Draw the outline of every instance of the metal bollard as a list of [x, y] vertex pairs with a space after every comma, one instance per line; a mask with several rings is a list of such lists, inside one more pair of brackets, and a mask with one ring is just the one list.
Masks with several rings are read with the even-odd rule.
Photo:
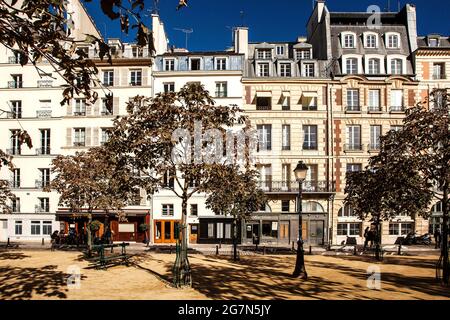
[[402, 246], [401, 242], [398, 247], [398, 255], [401, 255]]
[[42, 246], [44, 246], [45, 242], [44, 238], [42, 238]]
[[216, 246], [216, 255], [219, 255], [219, 246]]
[[263, 250], [263, 255], [266, 255], [266, 248], [264, 245]]
[[172, 245], [170, 245], [169, 254], [172, 254]]
[[7, 243], [7, 247], [11, 246], [10, 245], [10, 239], [8, 236]]
[[309, 255], [312, 255], [312, 246], [309, 246]]
[[292, 245], [292, 251], [295, 251], [295, 243], [293, 240]]
[[354, 254], [356, 257], [357, 253], [357, 246], [354, 246]]

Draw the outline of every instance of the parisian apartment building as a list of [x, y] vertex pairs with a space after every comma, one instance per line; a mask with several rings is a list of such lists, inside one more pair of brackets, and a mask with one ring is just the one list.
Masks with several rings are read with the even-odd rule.
[[[234, 28], [234, 45], [221, 51], [190, 52], [186, 49], [171, 47], [163, 23], [158, 14], [152, 14], [151, 21], [156, 52], [153, 56], [148, 49], [114, 39], [107, 39], [113, 54], [113, 65], [99, 59], [95, 47], [79, 44], [97, 64], [101, 85], [96, 90], [101, 98], [113, 93], [113, 111], [108, 112], [103, 98], [91, 106], [81, 97], [75, 97], [68, 106], [60, 106], [63, 82], [45, 60], [38, 66], [47, 73], [39, 74], [32, 65], [20, 66], [17, 54], [5, 48], [0, 48], [0, 146], [14, 157], [15, 170], [1, 169], [0, 178], [8, 180], [17, 199], [11, 204], [14, 214], [0, 215], [0, 241], [40, 241], [48, 238], [52, 231], [75, 229], [80, 233], [86, 226], [86, 218], [58, 205], [58, 193], [46, 193], [41, 190], [52, 180], [51, 162], [57, 155], [70, 155], [100, 145], [108, 139], [106, 129], [112, 126], [114, 118], [126, 114], [126, 103], [135, 95], [154, 96], [163, 92], [177, 91], [187, 83], [196, 82], [204, 85], [218, 105], [236, 105], [243, 109], [258, 133], [259, 140], [255, 165], [260, 174], [260, 187], [268, 196], [269, 202], [249, 219], [237, 225], [240, 244], [251, 244], [256, 236], [262, 244], [290, 246], [298, 237], [297, 195], [299, 190], [293, 171], [299, 160], [308, 165], [308, 176], [303, 185], [303, 237], [307, 246], [322, 246], [341, 243], [351, 236], [362, 244], [364, 230], [371, 221], [361, 221], [344, 202], [346, 173], [363, 169], [380, 148], [380, 137], [391, 130], [401, 130], [406, 109], [428, 99], [434, 89], [448, 90], [450, 86], [450, 38], [439, 34], [417, 35], [416, 7], [408, 4], [398, 12], [381, 13], [381, 24], [376, 26], [366, 24], [371, 14], [350, 12], [330, 12], [324, 1], [318, 1], [300, 36], [291, 41], [251, 42], [252, 29], [244, 26]], [[114, 240], [143, 242], [147, 235], [139, 228], [143, 223], [151, 225], [148, 237], [155, 244], [175, 244], [175, 230], [181, 219], [181, 201], [170, 191], [162, 190], [153, 196], [141, 192], [125, 210], [129, 221], [105, 220], [105, 212], [95, 212], [95, 219], [106, 224], [114, 230]], [[187, 218], [190, 244], [231, 244], [234, 226], [232, 217], [216, 215], [205, 207], [206, 194], [196, 194], [189, 201]], [[384, 244], [391, 244], [412, 230], [421, 233], [432, 232], [441, 219], [441, 203], [434, 203], [430, 209], [431, 218], [400, 216], [382, 223], [382, 239]], [[84, 32], [102, 37], [93, 20], [80, 1], [70, 1], [76, 26], [82, 26], [73, 33], [81, 39]], [[15, 131], [23, 128], [29, 132], [34, 142], [33, 150], [21, 145], [12, 136]], [[174, 180], [167, 179], [167, 185], [174, 184]]]

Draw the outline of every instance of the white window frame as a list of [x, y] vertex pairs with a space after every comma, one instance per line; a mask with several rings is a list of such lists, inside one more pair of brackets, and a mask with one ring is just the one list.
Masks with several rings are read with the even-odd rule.
[[[400, 33], [394, 32], [387, 32], [385, 35], [386, 48], [391, 49], [400, 49], [401, 47], [401, 38]], [[397, 40], [397, 46], [393, 46], [393, 41], [391, 44], [391, 39], [394, 39], [395, 36]]]
[[347, 125], [346, 130], [346, 142], [348, 146], [352, 146], [352, 150], [360, 150], [358, 149], [362, 144], [362, 138], [361, 125]]
[[288, 62], [280, 62], [279, 65], [279, 71], [280, 69], [279, 76], [282, 77], [291, 77], [292, 75], [292, 63]]
[[216, 98], [227, 98], [228, 96], [228, 82], [224, 81], [220, 81], [215, 83], [216, 89]]
[[296, 49], [295, 52], [295, 59], [298, 60], [308, 60], [312, 59], [312, 49]]
[[[357, 48], [357, 43], [356, 45], [357, 40], [357, 36], [356, 33], [352, 32], [343, 32], [341, 35], [341, 42], [342, 48], [348, 49], [352, 49]], [[352, 39], [352, 41], [349, 40]]]
[[[406, 74], [406, 69], [407, 63], [406, 65], [407, 60], [406, 56], [400, 55], [389, 55], [387, 58], [387, 72], [388, 74], [397, 75], [402, 75]], [[401, 73], [393, 73], [392, 66], [392, 62], [394, 59], [398, 59], [402, 61], [402, 64]]]
[[381, 109], [381, 90], [379, 89], [369, 89], [368, 92], [368, 110], [371, 111], [380, 111]]
[[162, 204], [162, 210], [161, 212], [162, 216], [167, 217], [173, 217], [174, 215], [174, 204]]
[[286, 151], [291, 149], [291, 125], [289, 124], [283, 124], [282, 127], [282, 149]]
[[76, 142], [77, 143], [84, 143], [84, 146], [86, 146], [86, 128], [75, 128], [73, 129], [74, 135], [74, 140], [73, 142], [75, 147]]
[[380, 139], [382, 135], [382, 126], [380, 125], [371, 125], [370, 128], [370, 148], [373, 150], [379, 150], [380, 146]]
[[175, 71], [175, 67], [176, 59], [172, 58], [165, 58], [167, 59], [163, 59], [163, 70], [166, 71]]
[[[365, 33], [364, 34], [364, 47], [370, 49], [375, 49], [379, 47], [379, 36], [377, 33], [371, 32], [367, 32]], [[368, 45], [373, 43], [370, 40], [369, 42], [369, 37], [375, 37], [375, 41], [374, 46]]]
[[273, 50], [271, 49], [266, 49], [262, 48], [260, 49], [255, 49], [257, 50], [256, 55], [256, 59], [261, 60], [269, 60], [273, 58]]
[[[391, 89], [390, 92], [390, 105], [391, 109], [398, 110], [404, 108], [404, 91], [401, 89]], [[399, 95], [401, 97], [399, 97], [395, 95]]]
[[[306, 77], [314, 77], [315, 75], [315, 64], [313, 63], [304, 63], [303, 66], [303, 76]], [[312, 69], [311, 71], [311, 67], [312, 65]], [[312, 74], [311, 72], [312, 70]]]
[[[215, 66], [215, 70], [221, 71], [225, 71], [228, 70], [228, 58], [224, 57], [218, 57], [216, 58], [215, 59], [215, 63], [214, 61]], [[224, 66], [223, 64], [224, 61]]]
[[276, 55], [279, 56], [284, 56], [285, 54], [285, 46], [283, 45], [277, 45], [276, 48]]
[[[143, 84], [143, 70], [141, 69], [130, 69], [130, 86], [136, 87], [137, 86], [142, 86]], [[135, 83], [133, 85], [133, 81], [134, 79]], [[139, 79], [140, 77], [140, 82], [138, 81]]]
[[[265, 63], [257, 63], [257, 76], [260, 77], [270, 77], [270, 63], [263, 62]], [[263, 66], [267, 66], [267, 75], [266, 72], [260, 72], [262, 71], [261, 67]]]
[[110, 70], [104, 70], [103, 73], [103, 84], [106, 86], [114, 86], [114, 70]]
[[377, 75], [381, 74], [381, 59], [377, 58], [369, 58], [367, 62], [368, 65], [367, 70], [367, 74], [372, 75]]

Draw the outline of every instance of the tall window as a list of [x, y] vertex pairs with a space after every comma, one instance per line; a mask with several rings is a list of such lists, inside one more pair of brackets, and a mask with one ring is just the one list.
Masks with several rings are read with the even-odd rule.
[[113, 86], [114, 84], [114, 71], [112, 70], [106, 70], [103, 72], [104, 78], [103, 84], [106, 86]]
[[162, 215], [165, 216], [174, 216], [174, 205], [172, 204], [163, 204], [162, 207]]
[[191, 58], [190, 61], [190, 70], [194, 71], [198, 71], [201, 70], [201, 59], [199, 58]]
[[392, 59], [391, 62], [391, 73], [394, 74], [398, 75], [403, 73], [403, 61], [400, 59]]
[[169, 82], [171, 83], [164, 83], [164, 92], [167, 93], [171, 92], [175, 92], [175, 83], [173, 82]]
[[42, 226], [42, 234], [45, 235], [51, 235], [52, 233], [52, 222], [50, 221], [43, 221]]
[[370, 34], [366, 36], [366, 48], [376, 48], [377, 46], [377, 36], [373, 34]]
[[283, 125], [282, 128], [282, 150], [290, 150], [291, 148], [291, 136], [290, 138], [291, 132], [291, 126], [289, 125]]
[[75, 108], [74, 115], [77, 116], [86, 116], [86, 99], [75, 99]]
[[354, 58], [350, 58], [346, 60], [346, 68], [347, 74], [357, 74], [358, 72], [358, 59]]
[[270, 49], [258, 49], [257, 52], [257, 59], [271, 59], [272, 57], [272, 50]]
[[291, 64], [289, 63], [281, 63], [280, 66], [280, 76], [283, 77], [290, 77], [292, 73], [291, 72]]
[[379, 150], [380, 148], [380, 140], [382, 127], [379, 125], [374, 125], [370, 126], [370, 150]]
[[41, 233], [40, 228], [41, 226], [40, 221], [31, 221], [31, 235], [40, 235]]
[[217, 58], [216, 61], [216, 70], [227, 70], [227, 59], [225, 58]]
[[22, 117], [22, 101], [18, 100], [20, 101], [11, 101], [12, 113], [12, 118], [15, 119], [21, 119]]
[[41, 147], [39, 150], [39, 154], [44, 155], [50, 155], [51, 151], [51, 147], [50, 149], [51, 143], [51, 133], [50, 129], [40, 129], [40, 135]]
[[130, 75], [131, 80], [130, 83], [131, 86], [142, 86], [142, 70], [131, 70]]
[[77, 147], [84, 147], [86, 144], [86, 132], [85, 128], [75, 128], [74, 131], [74, 146]]
[[289, 190], [290, 184], [291, 169], [291, 165], [289, 164], [283, 164], [282, 167], [282, 186], [283, 190]]
[[380, 100], [380, 90], [376, 89], [374, 90], [369, 90], [369, 103], [368, 107], [369, 111], [381, 111]]
[[380, 74], [380, 60], [378, 59], [369, 59], [368, 64], [368, 74], [372, 74], [370, 75], [376, 74]]
[[347, 141], [346, 150], [351, 151], [359, 151], [362, 149], [361, 142], [361, 126], [357, 125], [349, 125], [351, 126], [347, 126], [347, 135], [346, 137]]
[[344, 207], [339, 210], [338, 215], [340, 217], [354, 217], [355, 215], [355, 214], [352, 207], [350, 205], [346, 204]]
[[359, 94], [359, 89], [347, 89], [347, 111], [361, 111], [360, 107]]
[[19, 137], [20, 130], [11, 130], [10, 133], [11, 150], [9, 152], [10, 154], [15, 155], [20, 155], [21, 153], [21, 145]]
[[259, 63], [258, 66], [258, 76], [261, 77], [269, 77], [269, 64], [267, 63]]
[[175, 69], [175, 60], [173, 59], [167, 59], [165, 60], [164, 61], [164, 71], [174, 71]]
[[282, 200], [281, 207], [282, 205], [282, 212], [285, 213], [289, 213], [290, 211], [290, 201], [288, 200]]
[[314, 64], [312, 63], [308, 63], [304, 64], [304, 77], [314, 77]]
[[23, 76], [20, 74], [13, 74], [15, 75], [11, 75], [12, 79], [12, 81], [9, 81], [8, 86], [8, 88], [22, 88], [23, 86]]
[[220, 98], [224, 98], [228, 96], [227, 91], [227, 82], [216, 82], [216, 97]]
[[21, 186], [21, 170], [19, 169], [13, 169], [12, 172], [12, 183], [11, 187], [14, 188], [20, 188]]
[[272, 139], [271, 135], [272, 127], [271, 125], [258, 125], [257, 127], [259, 142], [259, 150], [262, 151], [270, 151], [271, 149], [271, 143]]
[[399, 48], [400, 43], [399, 40], [399, 36], [395, 34], [394, 35], [390, 35], [388, 36], [388, 40], [387, 47], [391, 49], [394, 49]]
[[132, 49], [132, 54], [133, 58], [139, 58], [143, 57], [143, 48], [135, 46], [133, 46]]
[[169, 170], [167, 171], [166, 171], [163, 177], [163, 186], [170, 188], [174, 188], [175, 184], [175, 173]]
[[391, 90], [391, 111], [402, 111], [403, 109], [403, 90]]
[[191, 204], [190, 207], [190, 215], [193, 216], [198, 216], [198, 204]]
[[101, 131], [101, 145], [104, 145], [110, 138], [109, 129], [107, 128], [102, 128]]
[[343, 47], [346, 48], [355, 48], [355, 36], [352, 34], [348, 34], [344, 36], [344, 40]]
[[109, 110], [108, 105], [108, 99], [106, 98], [102, 98], [102, 106], [101, 115], [103, 116], [107, 116], [112, 115], [112, 111], [114, 110]]
[[277, 46], [276, 49], [276, 54], [280, 56], [280, 55], [284, 55], [285, 51], [285, 47], [283, 46]]
[[317, 125], [304, 125], [303, 128], [304, 140], [303, 145], [303, 149], [306, 150], [317, 150], [318, 146], [317, 131]]
[[347, 164], [346, 172], [358, 172], [362, 171], [362, 164], [358, 163], [357, 164], [353, 163], [349, 163], [351, 164]]
[[257, 97], [256, 102], [256, 109], [259, 110], [265, 111], [267, 110], [271, 110], [272, 104], [272, 98], [270, 97]]
[[40, 179], [38, 182], [40, 183], [36, 186], [39, 188], [43, 188], [49, 185], [50, 183], [50, 169], [46, 168], [47, 169], [39, 169], [40, 173]]
[[22, 235], [23, 229], [23, 225], [22, 221], [15, 221], [15, 235]]
[[37, 212], [40, 213], [49, 213], [50, 211], [50, 203], [49, 198], [38, 198], [39, 204], [37, 208]]
[[434, 63], [433, 66], [433, 79], [436, 80], [445, 79], [445, 63]]
[[12, 212], [15, 213], [20, 213], [20, 198], [15, 197], [17, 198], [12, 199]]

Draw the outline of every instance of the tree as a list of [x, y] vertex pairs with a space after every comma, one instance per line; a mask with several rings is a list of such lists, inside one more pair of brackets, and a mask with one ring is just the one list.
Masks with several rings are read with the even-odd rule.
[[91, 149], [87, 152], [79, 153], [73, 156], [59, 156], [53, 160], [53, 173], [57, 174], [45, 191], [56, 190], [60, 195], [59, 204], [63, 206], [71, 209], [74, 215], [83, 215], [83, 211], [87, 212], [88, 222], [87, 230], [88, 240], [88, 251], [90, 256], [92, 245], [92, 238], [91, 229], [93, 210], [103, 210], [107, 217], [111, 211], [118, 215], [129, 201], [133, 199], [140, 191], [136, 183], [129, 183], [136, 178], [132, 169], [122, 163], [111, 153], [106, 149], [100, 147]]
[[238, 221], [247, 220], [254, 212], [259, 211], [261, 207], [267, 203], [267, 198], [262, 190], [258, 187], [258, 181], [259, 173], [247, 167], [244, 172], [236, 165], [229, 165], [211, 173], [210, 179], [215, 181], [212, 188], [204, 190], [209, 193], [206, 203], [206, 207], [212, 210], [216, 215], [232, 216], [234, 219], [233, 245], [234, 249], [234, 260], [237, 261], [237, 231]]
[[[153, 194], [162, 189], [169, 190], [182, 201], [182, 218], [180, 228], [181, 237], [177, 241], [177, 259], [174, 266], [174, 282], [176, 286], [191, 286], [191, 271], [187, 255], [187, 211], [188, 201], [194, 194], [208, 190], [216, 185], [216, 181], [210, 178], [213, 173], [224, 170], [225, 166], [220, 164], [224, 160], [223, 153], [223, 135], [232, 136], [226, 129], [245, 124], [246, 118], [240, 115], [242, 111], [236, 106], [216, 106], [209, 94], [201, 84], [191, 83], [184, 86], [178, 93], [165, 93], [159, 94], [154, 98], [137, 97], [128, 104], [129, 115], [115, 120], [109, 141], [104, 145], [116, 154], [119, 159], [141, 172], [140, 186], [146, 189], [148, 194]], [[227, 150], [234, 150], [233, 139], [227, 145]]]
[[368, 168], [363, 172], [349, 175], [346, 191], [347, 195], [346, 201], [354, 208], [355, 212], [363, 216], [370, 213], [388, 219], [399, 214], [417, 215], [429, 218], [432, 201], [442, 201], [443, 221], [443, 243], [441, 255], [443, 278], [444, 283], [449, 284], [448, 235], [448, 221], [450, 181], [450, 140], [449, 95], [444, 91], [438, 90], [433, 92], [427, 104], [421, 103], [407, 110], [403, 128], [400, 132], [391, 131], [381, 139], [381, 149], [379, 154], [370, 159]]

